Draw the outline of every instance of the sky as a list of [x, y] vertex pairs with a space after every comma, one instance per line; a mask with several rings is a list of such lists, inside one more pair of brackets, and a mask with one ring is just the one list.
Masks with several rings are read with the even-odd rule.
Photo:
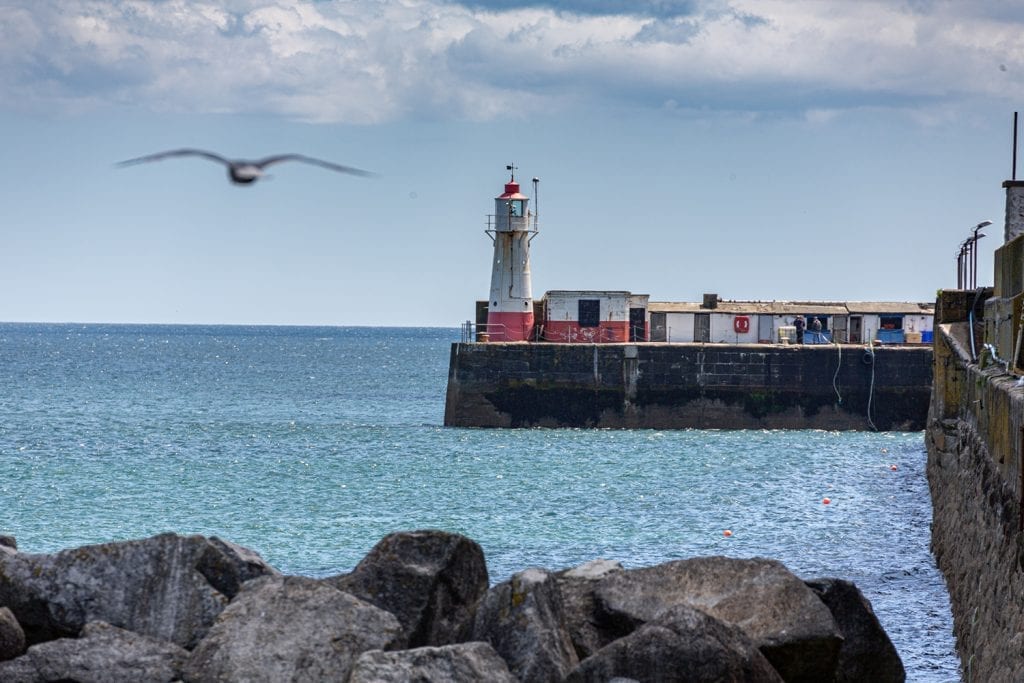
[[[1024, 2], [705, 0], [440, 1], [436, 0], [0, 0], [0, 321], [27, 322], [456, 326], [474, 316], [474, 301], [488, 297], [493, 244], [484, 230], [513, 163], [528, 195], [537, 176], [539, 229], [531, 250], [534, 297], [556, 289], [628, 290], [658, 301], [698, 301], [709, 291], [725, 299], [933, 301], [937, 290], [956, 286], [959, 246], [981, 220], [994, 221], [978, 244], [978, 284], [992, 284], [992, 251], [1001, 244], [1006, 180], [1012, 176], [1012, 115], [1024, 105]], [[229, 184], [223, 166], [189, 157], [121, 167], [116, 162], [182, 146], [206, 149], [234, 159], [296, 152], [371, 171], [374, 177], [344, 175], [311, 165], [283, 162], [250, 187]]]

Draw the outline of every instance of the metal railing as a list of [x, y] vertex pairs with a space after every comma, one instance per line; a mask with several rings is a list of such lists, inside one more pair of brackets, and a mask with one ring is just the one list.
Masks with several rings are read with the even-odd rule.
[[467, 320], [461, 324], [461, 343], [478, 342], [487, 342], [491, 341], [493, 336], [497, 341], [503, 340], [507, 337], [506, 330], [506, 325], [502, 323], [477, 323]]
[[[522, 335], [531, 341], [559, 343], [623, 343], [648, 341], [645, 336], [646, 329], [636, 326], [633, 330], [634, 339], [623, 339], [621, 330], [597, 327], [570, 327], [557, 332], [549, 332], [543, 324], [537, 324], [529, 335]], [[460, 337], [462, 343], [478, 342], [505, 341], [507, 337], [507, 328], [505, 324], [499, 323], [489, 324], [477, 323], [467, 320], [460, 325]]]

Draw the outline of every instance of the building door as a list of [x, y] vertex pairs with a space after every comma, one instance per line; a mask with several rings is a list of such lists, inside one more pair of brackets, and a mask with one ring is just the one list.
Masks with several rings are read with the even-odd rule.
[[706, 313], [698, 313], [694, 315], [694, 342], [710, 342], [710, 314]]
[[848, 343], [847, 316], [838, 315], [832, 317], [832, 321], [833, 341], [837, 343]]
[[666, 313], [655, 313], [651, 312], [651, 341], [660, 342], [667, 342]]
[[773, 339], [772, 334], [772, 315], [758, 315], [758, 341], [762, 343], [771, 343]]
[[629, 341], [633, 342], [638, 341], [646, 341], [646, 309], [642, 308], [629, 308]]
[[862, 339], [862, 316], [849, 316], [849, 343], [861, 343]]

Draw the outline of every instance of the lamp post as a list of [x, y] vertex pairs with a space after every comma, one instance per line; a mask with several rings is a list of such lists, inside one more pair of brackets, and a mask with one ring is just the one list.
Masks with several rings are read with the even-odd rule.
[[963, 258], [964, 254], [962, 245], [956, 256], [957, 262], [957, 290], [963, 289]]
[[968, 237], [965, 241], [965, 289], [971, 289], [972, 287], [971, 283], [974, 278], [972, 269], [973, 261], [973, 243], [971, 237]]
[[969, 238], [961, 242], [958, 260], [958, 289], [967, 289], [969, 282], [969, 267], [970, 263], [968, 251], [970, 240]]
[[976, 289], [977, 271], [977, 241], [981, 238], [985, 237], [984, 233], [979, 234], [979, 231], [983, 228], [992, 224], [992, 221], [988, 220], [984, 220], [976, 225], [973, 229], [972, 244], [971, 250], [972, 252], [972, 276], [971, 289]]

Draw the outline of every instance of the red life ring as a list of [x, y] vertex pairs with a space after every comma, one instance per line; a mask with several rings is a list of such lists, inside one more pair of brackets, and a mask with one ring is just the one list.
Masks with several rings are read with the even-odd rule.
[[740, 334], [749, 332], [750, 326], [750, 320], [749, 316], [742, 315], [742, 316], [734, 316], [734, 331]]

